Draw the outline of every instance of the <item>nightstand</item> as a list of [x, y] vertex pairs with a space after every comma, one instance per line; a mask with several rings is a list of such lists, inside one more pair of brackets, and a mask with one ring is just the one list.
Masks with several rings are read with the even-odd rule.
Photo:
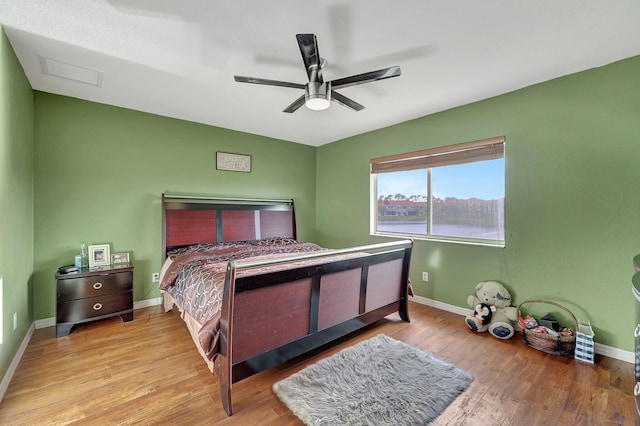
[[78, 272], [66, 274], [56, 274], [57, 301], [56, 306], [56, 337], [67, 336], [70, 332], [74, 325], [116, 316], [120, 316], [124, 322], [131, 321], [133, 317], [133, 266], [129, 264], [116, 264], [93, 269], [83, 268]]

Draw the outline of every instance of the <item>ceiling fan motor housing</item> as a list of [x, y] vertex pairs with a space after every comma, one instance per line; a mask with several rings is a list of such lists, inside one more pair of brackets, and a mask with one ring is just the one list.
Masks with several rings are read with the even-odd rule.
[[322, 110], [329, 107], [331, 99], [331, 83], [327, 82], [320, 84], [316, 82], [309, 82], [305, 88], [305, 106], [313, 110]]

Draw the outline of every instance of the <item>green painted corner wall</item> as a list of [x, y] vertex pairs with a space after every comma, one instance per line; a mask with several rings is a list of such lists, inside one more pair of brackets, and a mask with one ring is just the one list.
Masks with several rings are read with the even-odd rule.
[[[527, 299], [539, 298], [560, 302], [582, 320], [591, 322], [595, 329], [597, 342], [632, 352], [635, 322], [633, 297], [631, 293], [632, 258], [640, 252], [640, 197], [637, 190], [640, 174], [640, 56], [543, 83], [479, 102], [322, 146], [317, 149], [317, 239], [320, 244], [338, 247], [381, 241], [379, 237], [369, 236], [369, 162], [371, 158], [502, 135], [506, 135], [506, 248], [494, 248], [416, 240], [411, 273], [413, 287], [419, 296], [466, 308], [466, 299], [478, 281], [494, 279], [504, 282], [511, 291], [516, 305]], [[430, 272], [430, 282], [421, 282], [421, 270]], [[535, 309], [558, 311], [551, 306], [526, 305]]]
[[[31, 279], [33, 268], [33, 198], [33, 162], [34, 148], [33, 125], [33, 93], [24, 73], [4, 33], [0, 27], [0, 277], [3, 283], [0, 309], [2, 341], [0, 345], [0, 379], [4, 376], [32, 322]], [[17, 329], [13, 329], [13, 313], [17, 313]]]
[[[35, 91], [35, 230], [34, 297], [33, 305], [35, 320], [55, 316], [55, 289], [54, 274], [58, 266], [72, 263], [82, 242], [89, 244], [110, 244], [111, 252], [130, 252], [134, 267], [134, 301], [160, 296], [156, 284], [151, 284], [151, 274], [161, 269], [161, 196], [163, 192], [207, 195], [294, 198], [298, 218], [299, 239], [313, 240], [315, 224], [315, 148], [268, 138]], [[215, 165], [216, 150], [252, 155], [252, 169], [250, 173], [218, 171]]]

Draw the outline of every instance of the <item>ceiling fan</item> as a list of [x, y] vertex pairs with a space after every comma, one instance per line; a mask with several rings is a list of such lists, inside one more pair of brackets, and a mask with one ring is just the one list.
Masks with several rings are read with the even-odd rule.
[[399, 66], [395, 66], [325, 82], [322, 75], [322, 68], [325, 63], [324, 59], [320, 57], [315, 34], [297, 34], [296, 36], [307, 73], [309, 82], [304, 84], [241, 76], [234, 76], [236, 82], [268, 85], [304, 89], [305, 93], [284, 109], [282, 112], [293, 113], [303, 105], [312, 110], [322, 110], [328, 108], [331, 100], [354, 111], [361, 111], [365, 107], [334, 90], [351, 86], [399, 76], [401, 71]]

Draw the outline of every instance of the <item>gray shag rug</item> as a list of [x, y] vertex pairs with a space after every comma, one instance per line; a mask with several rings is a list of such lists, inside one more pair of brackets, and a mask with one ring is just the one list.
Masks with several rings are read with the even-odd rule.
[[471, 374], [405, 343], [391, 338], [382, 333], [374, 337], [345, 349], [306, 368], [274, 384], [273, 389], [276, 394], [298, 418], [308, 425], [424, 425], [434, 420], [460, 394], [469, 386], [473, 379]]

